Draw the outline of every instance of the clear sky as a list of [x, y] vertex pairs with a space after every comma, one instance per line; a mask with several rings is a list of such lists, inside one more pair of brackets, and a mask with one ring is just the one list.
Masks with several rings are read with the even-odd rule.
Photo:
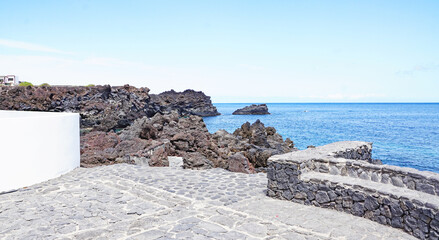
[[213, 97], [215, 102], [439, 102], [439, 1], [386, 0], [370, 1], [314, 1], [310, 0], [286, 1], [226, 1], [222, 0], [184, 1], [170, 1], [164, 0], [144, 1], [38, 1], [0, 0], [0, 74], [14, 74], [19, 76], [20, 80], [34, 83], [65, 84], [77, 85], [98, 84], [146, 86], [155, 94], [170, 89], [180, 90], [191, 89], [200, 90]]

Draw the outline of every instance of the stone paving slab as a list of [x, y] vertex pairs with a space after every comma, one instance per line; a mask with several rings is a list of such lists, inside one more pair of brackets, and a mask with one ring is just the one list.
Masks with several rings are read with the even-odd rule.
[[122, 164], [92, 168], [79, 168], [58, 178], [11, 193], [0, 195], [0, 239], [415, 239], [401, 231], [361, 218], [340, 212], [273, 199], [265, 196], [267, 180], [266, 175], [262, 173], [249, 175], [229, 172], [221, 169], [199, 170], [185, 170], [177, 168], [152, 168], [145, 166]]

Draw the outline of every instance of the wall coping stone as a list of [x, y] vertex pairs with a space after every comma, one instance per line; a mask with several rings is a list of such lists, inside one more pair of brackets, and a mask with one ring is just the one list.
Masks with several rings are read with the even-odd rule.
[[366, 168], [397, 173], [404, 175], [409, 175], [415, 178], [425, 178], [439, 183], [439, 174], [431, 171], [421, 171], [413, 168], [390, 165], [385, 164], [381, 165], [371, 164], [366, 161], [362, 161], [342, 158], [338, 158], [334, 157], [335, 153], [341, 151], [348, 149], [354, 149], [362, 146], [366, 146], [372, 149], [372, 143], [357, 141], [344, 141], [340, 142], [337, 142], [326, 145], [288, 153], [279, 155], [275, 155], [269, 158], [267, 162], [288, 163], [304, 163], [308, 161], [313, 161], [329, 163], [343, 163], [347, 165], [351, 164], [362, 168]]

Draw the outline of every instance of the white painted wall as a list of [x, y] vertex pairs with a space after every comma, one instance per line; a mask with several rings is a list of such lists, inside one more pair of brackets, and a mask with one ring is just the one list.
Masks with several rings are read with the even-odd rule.
[[79, 114], [73, 113], [36, 112], [22, 111], [0, 111], [0, 192], [12, 190], [28, 186], [57, 177], [72, 170], [80, 165], [80, 141]]

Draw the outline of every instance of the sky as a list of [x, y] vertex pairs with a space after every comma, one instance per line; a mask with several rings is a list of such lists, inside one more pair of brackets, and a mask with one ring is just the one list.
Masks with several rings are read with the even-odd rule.
[[11, 74], [17, 75], [20, 81], [28, 81], [35, 84], [48, 83], [52, 85], [86, 85], [90, 84], [131, 85], [150, 88], [153, 94], [172, 89], [179, 91], [190, 89], [201, 91], [212, 97], [213, 102], [439, 102], [439, 1], [406, 0], [334, 1], [293, 0], [287, 1], [228, 0], [172, 1], [167, 0], [117, 1], [43, 1], [0, 0], [0, 75]]

